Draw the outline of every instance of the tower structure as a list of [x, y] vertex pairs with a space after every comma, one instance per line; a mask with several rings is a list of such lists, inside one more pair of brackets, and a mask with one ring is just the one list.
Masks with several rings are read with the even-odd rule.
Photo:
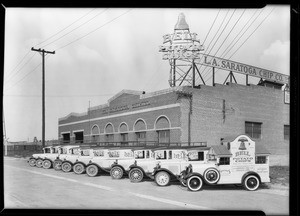
[[169, 44], [167, 45], [163, 45], [159, 47], [159, 51], [163, 53], [163, 59], [169, 61], [170, 67], [170, 72], [169, 83], [170, 87], [185, 85], [190, 85], [195, 88], [195, 81], [199, 75], [201, 79], [204, 84], [205, 84], [203, 79], [195, 63], [195, 59], [200, 58], [200, 51], [204, 50], [202, 45], [200, 44], [200, 40], [197, 39], [197, 33], [190, 33], [189, 26], [185, 19], [185, 15], [182, 13], [180, 13], [176, 24], [174, 28], [174, 34], [167, 34], [163, 36], [163, 44]]

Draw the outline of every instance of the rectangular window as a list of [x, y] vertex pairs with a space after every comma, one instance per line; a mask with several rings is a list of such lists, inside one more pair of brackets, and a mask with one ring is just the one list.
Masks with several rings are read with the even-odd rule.
[[114, 140], [114, 135], [112, 134], [106, 134], [106, 142], [113, 142]]
[[160, 130], [162, 131], [157, 131], [158, 135], [158, 142], [161, 143], [169, 143], [170, 141], [170, 130]]
[[84, 138], [83, 131], [79, 132], [74, 132], [75, 138], [75, 143], [83, 143]]
[[266, 164], [267, 161], [266, 156], [256, 156], [255, 161], [256, 164]]
[[230, 158], [228, 157], [220, 157], [219, 161], [219, 165], [229, 165], [230, 163]]
[[204, 159], [204, 152], [189, 152], [188, 155], [188, 160], [191, 161], [203, 161]]
[[122, 133], [121, 136], [121, 144], [124, 145], [128, 144], [128, 133]]
[[70, 133], [64, 133], [66, 134], [62, 134], [63, 139], [62, 137], [63, 144], [64, 143], [69, 143], [70, 141]]
[[260, 139], [261, 137], [261, 129], [262, 123], [256, 122], [245, 122], [245, 131], [246, 135], [250, 136], [251, 138]]
[[167, 159], [167, 155], [166, 151], [158, 151], [154, 154], [156, 154], [156, 159], [161, 159], [159, 160], [163, 159]]
[[284, 125], [284, 140], [289, 140], [290, 138], [290, 126], [288, 125]]
[[138, 151], [136, 151], [135, 154], [135, 158], [138, 159], [143, 159], [144, 157], [144, 151], [142, 150]]

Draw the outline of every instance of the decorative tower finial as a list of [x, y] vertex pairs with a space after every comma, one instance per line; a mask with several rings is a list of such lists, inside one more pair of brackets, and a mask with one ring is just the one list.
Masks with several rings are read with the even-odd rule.
[[189, 27], [185, 19], [185, 15], [182, 13], [180, 13], [178, 17], [178, 20], [174, 28], [174, 30], [189, 30]]

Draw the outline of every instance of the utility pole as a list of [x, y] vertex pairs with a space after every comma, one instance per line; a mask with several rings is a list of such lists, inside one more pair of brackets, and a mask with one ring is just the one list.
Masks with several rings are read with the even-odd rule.
[[42, 56], [42, 146], [44, 149], [45, 145], [45, 53], [50, 54], [55, 54], [55, 51], [51, 52], [52, 51], [47, 51], [43, 49], [40, 48], [35, 50], [33, 46], [30, 50], [39, 52]]

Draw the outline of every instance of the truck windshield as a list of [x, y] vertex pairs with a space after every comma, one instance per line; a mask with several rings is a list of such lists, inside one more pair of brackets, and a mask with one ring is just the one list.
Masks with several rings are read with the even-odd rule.
[[44, 151], [44, 153], [51, 153], [51, 149], [49, 148], [45, 148]]
[[161, 159], [159, 160], [163, 159], [167, 159], [167, 155], [166, 151], [157, 151], [155, 154], [155, 159]]
[[135, 151], [135, 156], [134, 154], [135, 158], [136, 159], [141, 159], [145, 158], [144, 152], [145, 154], [145, 152], [141, 150], [142, 151]]
[[82, 156], [89, 156], [89, 150], [82, 150], [81, 153]]

